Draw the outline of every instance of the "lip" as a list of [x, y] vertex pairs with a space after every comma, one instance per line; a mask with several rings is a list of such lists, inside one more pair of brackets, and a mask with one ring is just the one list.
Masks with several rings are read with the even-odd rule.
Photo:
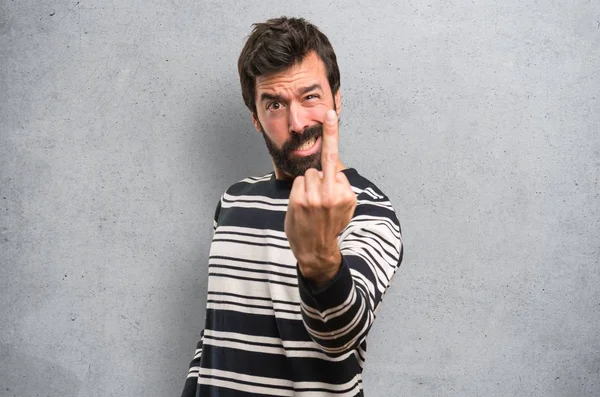
[[303, 157], [311, 155], [315, 153], [320, 149], [321, 143], [321, 137], [318, 137], [314, 145], [310, 148], [306, 150], [295, 150], [293, 151], [294, 155], [298, 156]]

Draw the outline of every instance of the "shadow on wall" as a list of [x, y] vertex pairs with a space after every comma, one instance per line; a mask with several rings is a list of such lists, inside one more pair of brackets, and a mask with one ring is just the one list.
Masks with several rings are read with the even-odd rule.
[[82, 382], [74, 373], [67, 370], [56, 363], [45, 360], [39, 356], [34, 356], [18, 352], [8, 345], [2, 344], [0, 348], [0, 395], [10, 397], [30, 396], [65, 397], [73, 397], [78, 395]]

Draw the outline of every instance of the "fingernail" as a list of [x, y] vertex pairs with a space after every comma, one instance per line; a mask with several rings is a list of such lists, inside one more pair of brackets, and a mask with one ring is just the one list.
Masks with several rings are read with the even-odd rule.
[[333, 110], [329, 110], [328, 112], [327, 110], [325, 121], [329, 123], [332, 123], [336, 121], [336, 112]]

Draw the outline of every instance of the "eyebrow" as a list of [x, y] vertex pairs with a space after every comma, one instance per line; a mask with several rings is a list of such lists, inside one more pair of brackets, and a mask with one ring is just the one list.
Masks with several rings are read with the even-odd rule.
[[[260, 97], [261, 102], [264, 102], [266, 100], [281, 102], [284, 102], [284, 97], [278, 94], [262, 93]], [[317, 83], [306, 87], [300, 88], [298, 91], [299, 95], [303, 95], [307, 93], [317, 89], [322, 90], [321, 86]]]
[[262, 93], [260, 98], [262, 103], [263, 102], [266, 100], [276, 101], [279, 102], [283, 102], [283, 97], [280, 95], [276, 94]]
[[311, 91], [319, 89], [320, 90], [322, 89], [319, 83], [306, 87], [304, 87], [299, 90], [299, 94], [302, 95], [307, 93]]

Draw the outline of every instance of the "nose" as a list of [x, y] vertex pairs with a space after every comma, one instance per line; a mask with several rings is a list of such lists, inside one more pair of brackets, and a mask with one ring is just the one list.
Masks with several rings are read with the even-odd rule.
[[289, 106], [289, 133], [301, 133], [309, 126], [309, 122], [307, 113], [305, 109], [300, 105], [292, 102]]

